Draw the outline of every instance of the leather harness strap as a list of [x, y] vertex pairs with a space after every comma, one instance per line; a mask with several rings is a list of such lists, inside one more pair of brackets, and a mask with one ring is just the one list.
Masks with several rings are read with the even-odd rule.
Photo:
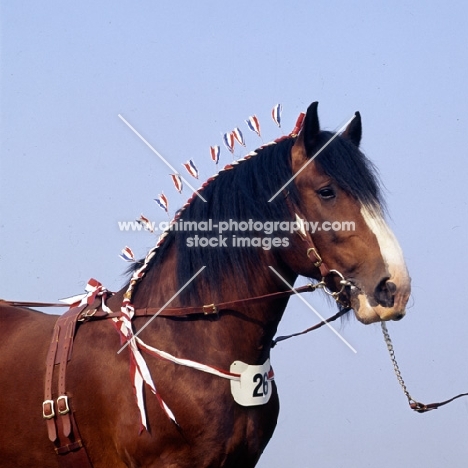
[[[314, 284], [310, 283], [293, 289], [253, 297], [214, 304], [171, 308], [154, 307], [134, 308], [134, 316], [139, 317], [158, 315], [162, 317], [183, 317], [200, 314], [207, 315], [217, 315], [220, 311], [232, 309], [241, 306], [246, 306], [269, 300], [275, 300], [292, 296], [298, 293], [311, 292], [315, 291], [319, 287], [321, 287], [321, 283]], [[122, 316], [121, 311], [108, 313], [102, 310], [99, 298], [92, 304], [88, 310], [83, 310], [77, 321], [85, 321], [91, 319], [98, 319], [117, 318]]]
[[[46, 362], [46, 371], [43, 408], [43, 416], [46, 421], [48, 436], [55, 448], [56, 452], [59, 456], [59, 464], [61, 468], [69, 468], [73, 467], [92, 468], [87, 452], [82, 442], [66, 390], [66, 370], [67, 364], [71, 357], [76, 326], [78, 320], [87, 305], [71, 308], [56, 320]], [[55, 401], [53, 397], [54, 369], [59, 365], [57, 389], [57, 397]]]
[[139, 317], [144, 316], [159, 315], [163, 317], [173, 317], [197, 314], [212, 315], [216, 314], [222, 310], [226, 310], [241, 306], [246, 306], [269, 300], [275, 300], [291, 296], [297, 293], [310, 292], [315, 290], [316, 286], [310, 283], [307, 285], [290, 290], [282, 291], [244, 299], [236, 300], [214, 304], [199, 306], [172, 308], [166, 308], [161, 311], [161, 307], [157, 307], [135, 308], [135, 316]]
[[[154, 307], [134, 308], [135, 316], [141, 317], [154, 315], [158, 314], [162, 317], [182, 317], [197, 314], [211, 315], [216, 314], [222, 310], [226, 310], [241, 306], [246, 306], [267, 300], [274, 300], [292, 296], [297, 293], [311, 292], [315, 291], [320, 283], [316, 284], [309, 283], [309, 284], [292, 289], [253, 297], [214, 304], [171, 308]], [[76, 321], [84, 321], [91, 319], [117, 318], [122, 316], [121, 311], [108, 313], [101, 309], [101, 299], [97, 297], [96, 302], [87, 307], [83, 306], [79, 315]], [[0, 302], [11, 306], [26, 307], [67, 307], [67, 304], [50, 303], [10, 301], [0, 299]]]

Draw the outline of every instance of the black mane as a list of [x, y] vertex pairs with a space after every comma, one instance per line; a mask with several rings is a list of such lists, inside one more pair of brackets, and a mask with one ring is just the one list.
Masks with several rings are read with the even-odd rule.
[[[262, 247], [231, 247], [232, 236], [236, 235], [246, 238], [265, 236], [263, 232], [248, 231], [240, 232], [226, 232], [229, 239], [226, 246], [217, 248], [188, 246], [189, 239], [195, 236], [218, 237], [218, 231], [206, 232], [176, 230], [181, 222], [212, 220], [212, 224], [216, 225], [223, 221], [246, 221], [250, 219], [264, 223], [268, 221], [293, 221], [293, 217], [282, 193], [269, 204], [268, 201], [292, 176], [290, 153], [296, 138], [289, 137], [256, 150], [257, 154], [234, 165], [232, 169], [222, 171], [200, 191], [207, 204], [197, 196], [176, 214], [176, 224], [166, 237], [148, 266], [149, 270], [162, 263], [173, 244], [177, 253], [177, 276], [179, 288], [183, 286], [202, 266], [206, 266], [202, 280], [209, 288], [214, 301], [219, 295], [220, 278], [226, 277], [242, 279], [246, 276], [245, 272], [256, 269], [262, 251]], [[367, 205], [376, 206], [381, 205], [379, 182], [373, 165], [359, 150], [356, 146], [342, 138], [338, 137], [315, 159], [322, 169], [346, 191]], [[300, 206], [299, 192], [293, 182], [286, 188], [289, 206]], [[187, 302], [196, 298], [196, 280], [183, 292], [182, 301]], [[329, 132], [321, 132], [316, 146], [320, 147], [334, 135]], [[134, 269], [140, 268], [141, 263], [137, 263]], [[275, 254], [275, 247], [270, 250]]]

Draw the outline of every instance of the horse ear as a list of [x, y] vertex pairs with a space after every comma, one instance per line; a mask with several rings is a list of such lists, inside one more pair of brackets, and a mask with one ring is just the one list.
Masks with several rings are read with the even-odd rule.
[[294, 174], [298, 170], [311, 155], [313, 150], [314, 144], [320, 132], [320, 128], [317, 109], [318, 105], [318, 102], [313, 102], [308, 108], [306, 113], [301, 131], [299, 133], [295, 143], [292, 149], [292, 168]]
[[354, 119], [349, 123], [346, 129], [342, 134], [342, 137], [348, 140], [352, 143], [357, 147], [359, 147], [362, 135], [362, 125], [360, 113], [356, 111]]
[[306, 114], [302, 130], [299, 136], [304, 147], [307, 158], [311, 155], [314, 145], [318, 136], [320, 132], [320, 126], [318, 116], [318, 102], [313, 102], [308, 108]]

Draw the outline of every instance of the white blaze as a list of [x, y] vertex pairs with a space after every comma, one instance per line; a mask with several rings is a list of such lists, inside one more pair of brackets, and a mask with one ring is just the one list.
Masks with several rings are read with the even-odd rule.
[[395, 236], [388, 226], [382, 215], [371, 208], [363, 206], [361, 209], [361, 213], [370, 230], [373, 232], [376, 237], [380, 250], [382, 256], [387, 266], [391, 279], [395, 277], [403, 274], [407, 277], [407, 271], [402, 250]]
[[[373, 321], [378, 317], [382, 320], [388, 320], [394, 317], [405, 313], [405, 308], [410, 292], [410, 278], [406, 266], [402, 250], [395, 236], [388, 226], [381, 213], [377, 210], [367, 206], [362, 206], [361, 213], [368, 227], [376, 237], [382, 258], [385, 264], [388, 275], [388, 280], [395, 284], [396, 288], [396, 293], [394, 299], [394, 303], [392, 307], [386, 307], [379, 305], [375, 306], [371, 306], [367, 294], [372, 294], [372, 291], [363, 292], [357, 295], [358, 305], [357, 314], [364, 323], [369, 323]], [[384, 278], [376, 278], [377, 282]]]

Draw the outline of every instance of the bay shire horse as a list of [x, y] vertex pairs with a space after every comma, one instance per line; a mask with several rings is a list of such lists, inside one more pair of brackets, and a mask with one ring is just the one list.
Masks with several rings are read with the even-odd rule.
[[[5, 467], [55, 467], [59, 466], [195, 468], [210, 467], [254, 467], [274, 432], [280, 405], [269, 361], [272, 341], [298, 275], [309, 277], [328, 289], [341, 304], [351, 306], [358, 320], [365, 324], [402, 318], [410, 292], [410, 280], [399, 244], [385, 222], [381, 190], [372, 164], [359, 149], [362, 129], [359, 112], [341, 134], [320, 130], [316, 103], [312, 103], [296, 131], [226, 167], [208, 182], [187, 202], [149, 255], [135, 266], [130, 280], [121, 291], [112, 294], [95, 285], [81, 302], [76, 328], [67, 329], [66, 335], [74, 335], [73, 352], [67, 367], [54, 370], [57, 355], [50, 350], [58, 347], [58, 317], [0, 301], [0, 466]], [[199, 230], [178, 229], [184, 221], [196, 221]], [[219, 228], [228, 226], [230, 230], [212, 234], [205, 229], [208, 223]], [[354, 229], [329, 229], [342, 222], [352, 222]], [[324, 229], [308, 230], [310, 220]], [[70, 443], [62, 444], [62, 433], [68, 433]], [[88, 462], [72, 460], [80, 452]]]

